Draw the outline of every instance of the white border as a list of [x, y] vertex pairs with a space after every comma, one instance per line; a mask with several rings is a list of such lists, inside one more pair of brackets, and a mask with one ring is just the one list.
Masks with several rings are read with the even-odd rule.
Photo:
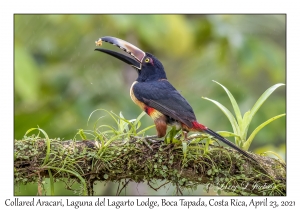
[[[282, 200], [296, 200], [296, 206], [300, 207], [298, 196], [299, 198], [299, 157], [295, 155], [299, 153], [299, 112], [300, 108], [299, 103], [299, 69], [300, 56], [299, 11], [297, 1], [259, 1], [255, 0], [249, 1], [218, 1], [214, 0], [208, 1], [163, 1], [159, 0], [133, 1], [126, 0], [122, 1], [108, 0], [110, 1], [40, 1], [27, 0], [23, 1], [8, 1], [2, 2], [0, 8], [1, 13], [0, 24], [1, 28], [0, 73], [1, 80], [0, 85], [1, 107], [0, 112], [1, 144], [0, 148], [1, 172], [0, 184], [1, 188], [0, 193], [0, 209], [9, 209], [3, 204], [6, 198], [13, 199], [13, 158], [12, 154], [13, 148], [13, 55], [13, 14], [16, 13], [154, 13], [207, 13], [278, 13], [287, 14], [287, 158], [288, 164], [287, 197], [277, 197], [272, 199], [279, 201]], [[152, 197], [153, 200], [160, 200], [160, 197]], [[249, 202], [251, 198], [240, 198]], [[44, 197], [45, 200], [53, 200], [49, 197]], [[79, 200], [88, 200], [88, 197], [81, 198]], [[222, 197], [228, 201], [231, 197]], [[184, 207], [172, 207], [176, 210]], [[174, 197], [168, 197], [168, 199], [178, 199]], [[258, 201], [264, 197], [256, 197]], [[127, 199], [126, 196], [117, 199]], [[88, 209], [85, 206], [78, 209]], [[77, 198], [71, 196], [71, 199], [76, 200]], [[33, 209], [30, 207], [24, 207], [22, 208]], [[210, 199], [210, 197], [204, 197], [204, 199]], [[123, 209], [132, 209], [130, 208], [120, 208]], [[228, 209], [233, 207], [224, 207]]]

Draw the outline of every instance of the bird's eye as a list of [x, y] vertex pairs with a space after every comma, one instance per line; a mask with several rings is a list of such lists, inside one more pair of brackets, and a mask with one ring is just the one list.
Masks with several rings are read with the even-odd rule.
[[151, 60], [148, 58], [146, 58], [145, 61], [147, 63]]

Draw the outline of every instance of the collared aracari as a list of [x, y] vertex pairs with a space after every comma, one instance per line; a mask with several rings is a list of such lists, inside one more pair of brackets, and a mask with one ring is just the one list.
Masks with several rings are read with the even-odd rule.
[[132, 100], [154, 120], [157, 132], [157, 137], [161, 138], [166, 135], [167, 125], [176, 126], [176, 129], [181, 129], [186, 132], [193, 131], [200, 132], [204, 132], [223, 142], [248, 158], [256, 162], [258, 162], [245, 151], [241, 149], [231, 142], [217, 133], [202, 124], [198, 123], [196, 117], [192, 108], [186, 100], [172, 85], [167, 79], [162, 63], [153, 55], [145, 52], [133, 45], [123, 40], [114, 37], [106, 36], [96, 41], [96, 45], [102, 45], [102, 41], [110, 43], [118, 47], [128, 53], [131, 57], [122, 54], [117, 52], [101, 48], [96, 48], [95, 50], [103, 52], [112, 56], [130, 65], [138, 71], [138, 78], [132, 85], [130, 89], [130, 95]]

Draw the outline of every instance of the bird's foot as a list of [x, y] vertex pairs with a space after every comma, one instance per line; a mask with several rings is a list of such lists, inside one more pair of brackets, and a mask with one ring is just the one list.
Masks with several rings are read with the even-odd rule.
[[182, 131], [184, 137], [184, 141], [187, 141], [188, 139], [188, 135], [187, 137], [188, 132], [184, 131]]
[[149, 136], [143, 137], [141, 137], [145, 139], [145, 140], [150, 142], [153, 143], [163, 142], [163, 140], [157, 138], [159, 137], [156, 135], [152, 135], [154, 136]]
[[177, 134], [174, 138], [178, 140], [180, 140], [183, 135], [184, 139], [182, 140], [187, 141], [188, 139], [187, 134], [189, 133], [185, 131], [182, 131], [182, 133]]
[[163, 142], [163, 140], [157, 139], [159, 137], [156, 135], [154, 135], [152, 136], [141, 137], [137, 136], [132, 136], [132, 138], [136, 139], [134, 140], [139, 140], [143, 141], [143, 142], [149, 149], [153, 151], [153, 150], [150, 146], [148, 142], [153, 143]]

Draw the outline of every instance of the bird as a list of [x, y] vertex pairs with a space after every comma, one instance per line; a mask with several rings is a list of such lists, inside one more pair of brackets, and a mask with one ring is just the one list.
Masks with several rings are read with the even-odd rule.
[[205, 133], [210, 135], [214, 138], [224, 143], [246, 157], [255, 162], [258, 162], [253, 157], [230, 141], [206, 126], [198, 122], [192, 107], [180, 93], [168, 80], [162, 63], [153, 55], [140, 49], [134, 45], [128, 42], [118, 38], [109, 36], [100, 37], [96, 43], [97, 46], [102, 46], [103, 41], [116, 46], [126, 52], [129, 56], [110, 50], [102, 48], [96, 48], [95, 50], [105, 53], [118, 59], [130, 65], [137, 70], [138, 76], [130, 88], [130, 96], [133, 102], [137, 105], [153, 119], [156, 129], [158, 138], [161, 138], [165, 136], [167, 131], [167, 126], [175, 126], [177, 130], [181, 129], [186, 134], [191, 131]]

